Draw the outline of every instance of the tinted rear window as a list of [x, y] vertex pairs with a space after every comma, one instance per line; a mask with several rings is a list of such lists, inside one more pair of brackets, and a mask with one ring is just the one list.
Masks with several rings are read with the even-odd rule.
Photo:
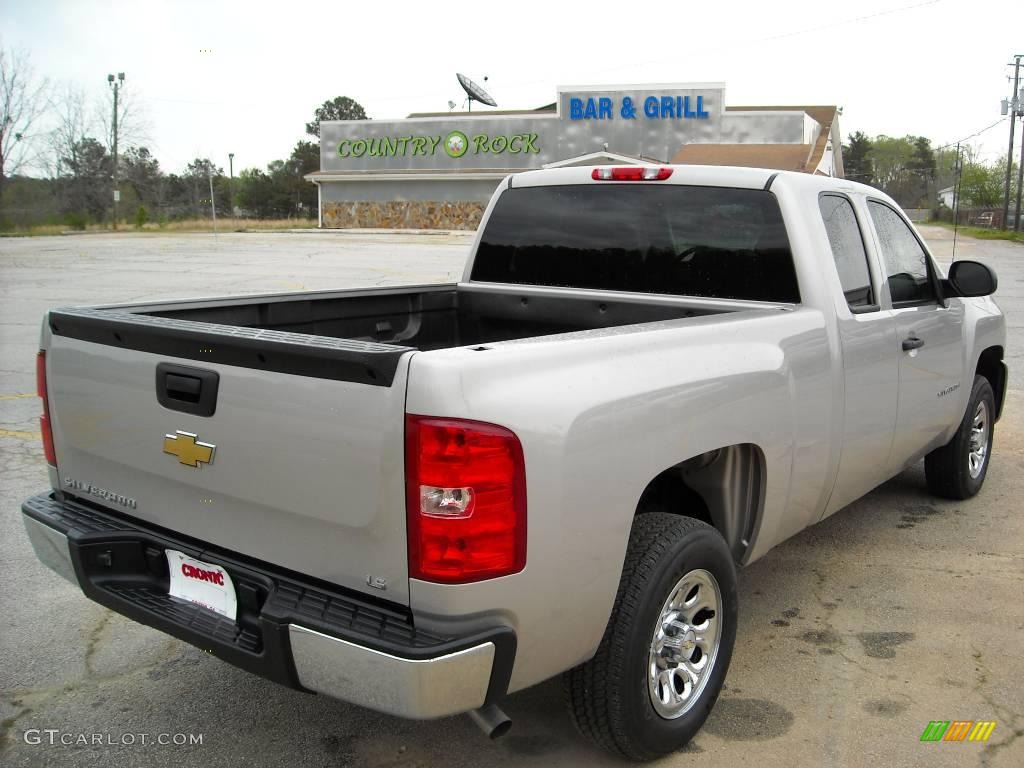
[[777, 201], [771, 193], [757, 190], [635, 183], [514, 188], [502, 193], [486, 225], [470, 279], [480, 281], [750, 300], [798, 302], [799, 294], [789, 243]]

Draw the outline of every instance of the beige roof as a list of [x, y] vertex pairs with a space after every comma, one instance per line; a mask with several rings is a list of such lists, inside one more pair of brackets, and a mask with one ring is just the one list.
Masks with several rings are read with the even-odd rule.
[[819, 123], [821, 129], [814, 144], [692, 144], [682, 147], [672, 159], [672, 163], [689, 164], [724, 165], [789, 170], [814, 173], [824, 154], [834, 121], [838, 113], [837, 106], [819, 105], [801, 106], [729, 106], [725, 111], [784, 111], [803, 112]]
[[682, 147], [670, 161], [674, 164], [683, 164], [752, 167], [796, 171], [806, 171], [812, 148], [810, 144], [689, 144]]

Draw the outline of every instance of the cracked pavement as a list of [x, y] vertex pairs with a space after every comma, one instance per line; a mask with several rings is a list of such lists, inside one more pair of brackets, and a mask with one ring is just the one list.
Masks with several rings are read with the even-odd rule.
[[[247, 234], [106, 234], [0, 240], [0, 554], [0, 762], [7, 766], [148, 765], [260, 765], [338, 766], [617, 765], [573, 733], [556, 679], [514, 695], [506, 703], [515, 726], [508, 737], [489, 743], [464, 716], [429, 722], [402, 721], [338, 702], [289, 690], [229, 666], [196, 648], [106, 611], [38, 562], [21, 527], [20, 502], [48, 483], [38, 433], [34, 369], [40, 319], [45, 308], [175, 297], [457, 280], [472, 238], [467, 235], [310, 232]], [[940, 501], [927, 495], [922, 466], [912, 468], [846, 509], [784, 543], [740, 574], [740, 624], [727, 686], [706, 725], [689, 746], [660, 764], [718, 766], [745, 764], [1017, 767], [1024, 760], [1024, 517], [1020, 514], [1024, 485], [1024, 245], [959, 237], [956, 256], [986, 260], [1000, 274], [999, 302], [1008, 316], [1010, 385], [1004, 416], [996, 430], [993, 460], [983, 493], [968, 502]], [[929, 720], [996, 720], [988, 743], [920, 743]], [[136, 744], [31, 744], [26, 736], [44, 728], [117, 740], [132, 734]], [[202, 734], [202, 745], [140, 745], [138, 735]], [[949, 263], [951, 232], [925, 226], [922, 231], [940, 262]]]

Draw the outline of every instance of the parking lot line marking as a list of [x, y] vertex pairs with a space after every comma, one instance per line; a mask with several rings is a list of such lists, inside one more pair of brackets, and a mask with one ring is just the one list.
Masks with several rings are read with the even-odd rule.
[[41, 432], [0, 429], [0, 437], [7, 437], [21, 439], [41, 439]]
[[17, 394], [0, 394], [0, 400], [11, 400], [38, 397], [37, 393], [21, 393]]

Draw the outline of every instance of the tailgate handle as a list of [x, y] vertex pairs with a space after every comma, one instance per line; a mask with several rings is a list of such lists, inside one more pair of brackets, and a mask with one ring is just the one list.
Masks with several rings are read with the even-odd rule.
[[168, 395], [170, 399], [180, 400], [193, 403], [197, 403], [199, 400], [202, 382], [199, 378], [190, 376], [184, 376], [177, 374], [167, 374], [165, 379]]
[[200, 416], [208, 417], [213, 415], [216, 409], [217, 395], [219, 384], [219, 374], [213, 371], [168, 363], [159, 363], [156, 369], [156, 392], [158, 401], [164, 408]]

